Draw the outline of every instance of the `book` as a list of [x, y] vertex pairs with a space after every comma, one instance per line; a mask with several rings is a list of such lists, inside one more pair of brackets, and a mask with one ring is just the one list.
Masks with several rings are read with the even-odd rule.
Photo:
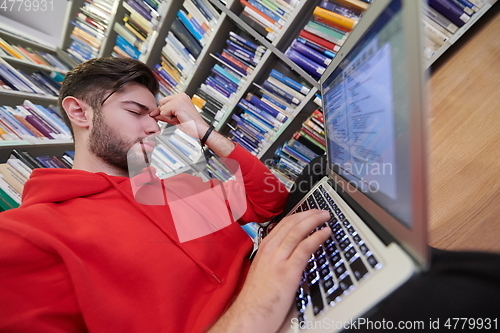
[[363, 1], [357, 0], [334, 0], [341, 5], [352, 8], [355, 10], [362, 12], [366, 10], [368, 8], [369, 4]]
[[422, 18], [421, 22], [423, 29], [422, 29], [425, 35], [432, 41], [437, 44], [441, 46], [442, 45], [447, 41], [449, 40], [449, 36], [446, 35], [432, 24], [431, 24], [430, 20], [426, 19], [427, 18]]
[[237, 34], [233, 31], [231, 31], [230, 30], [228, 39], [243, 46], [248, 48], [249, 50], [254, 52], [255, 53], [263, 53], [267, 50], [264, 46], [258, 45], [241, 36]]
[[458, 30], [458, 27], [447, 18], [441, 14], [431, 7], [427, 6], [423, 6], [423, 11], [425, 15], [435, 22], [449, 31], [449, 32], [454, 33]]
[[1, 131], [0, 132], [2, 135], [2, 139], [8, 141], [18, 141], [18, 140], [23, 143], [25, 142], [15, 131], [12, 127], [10, 127], [8, 123], [4, 123], [6, 122], [0, 117], [0, 127]]
[[13, 86], [15, 90], [31, 93], [35, 93], [22, 79], [16, 69], [6, 62], [0, 57], [0, 74], [4, 82], [9, 82]]
[[226, 56], [224, 58], [222, 55], [218, 54], [215, 55], [211, 54], [209, 55], [214, 58], [218, 61], [223, 65], [238, 73], [240, 77], [245, 76], [248, 74], [246, 70], [242, 67], [239, 66], [239, 64], [237, 64], [233, 61], [229, 59], [234, 58], [233, 56], [226, 52]]
[[276, 36], [273, 32], [268, 30], [267, 27], [260, 22], [256, 20], [246, 12], [244, 11], [240, 13], [239, 18], [245, 23], [249, 26], [267, 39], [272, 42], [275, 38]]
[[117, 46], [123, 50], [131, 57], [135, 59], [139, 59], [141, 52], [124, 38], [120, 35], [118, 34], [116, 37], [116, 46]]
[[303, 126], [300, 132], [302, 134], [305, 136], [314, 143], [321, 147], [324, 150], [326, 150], [326, 144], [324, 138], [323, 138], [312, 130], [303, 125]]
[[295, 106], [300, 104], [300, 100], [284, 91], [267, 80], [266, 80], [261, 86], [255, 83], [252, 84], [263, 91], [267, 91], [277, 96], [285, 101], [285, 102]]
[[146, 41], [148, 37], [149, 33], [145, 30], [129, 16], [125, 15], [122, 20], [125, 28], [126, 28], [138, 38], [143, 41]]
[[148, 44], [144, 41], [139, 38], [124, 26], [120, 24], [116, 21], [113, 27], [113, 28], [116, 33], [121, 36], [126, 40], [132, 45], [138, 49], [141, 53], [144, 53], [147, 49]]
[[461, 1], [457, 0], [448, 0], [452, 3], [457, 7], [459, 8], [468, 15], [471, 16], [475, 13], [474, 10], [466, 5]]
[[330, 41], [320, 37], [316, 35], [305, 30], [302, 30], [299, 34], [299, 36], [309, 41], [325, 48], [332, 51], [336, 52], [340, 49], [340, 45], [338, 45]]
[[270, 114], [265, 110], [261, 109], [245, 99], [241, 99], [238, 105], [241, 108], [264, 124], [271, 128], [280, 127], [283, 123], [275, 117]]
[[212, 20], [216, 23], [218, 20], [220, 16], [220, 14], [213, 6], [208, 0], [193, 0], [195, 5], [206, 15]]
[[54, 156], [40, 156], [35, 158], [38, 162], [46, 168], [67, 168], [69, 167], [62, 162], [56, 157]]
[[177, 12], [177, 17], [184, 26], [189, 32], [198, 42], [202, 47], [206, 44], [206, 40], [202, 34], [198, 31], [192, 23], [187, 16], [187, 15], [182, 9]]
[[194, 58], [198, 58], [201, 52], [202, 47], [199, 43], [190, 33], [178, 18], [176, 16], [172, 25], [171, 29], [172, 33], [176, 36], [189, 51], [193, 56]]
[[235, 43], [230, 40], [226, 40], [226, 44], [227, 44], [226, 50], [228, 51], [254, 66], [257, 65], [258, 62], [261, 58], [261, 56], [254, 52], [249, 50], [246, 48], [242, 46], [237, 43]]
[[344, 28], [348, 31], [353, 29], [357, 23], [357, 21], [345, 16], [332, 11], [330, 11], [319, 6], [317, 6], [313, 11], [313, 15], [321, 18], [337, 26]]
[[310, 88], [307, 86], [300, 83], [285, 75], [274, 69], [272, 69], [270, 73], [270, 76], [278, 80], [289, 87], [302, 94], [302, 95], [306, 95], [310, 92]]
[[146, 13], [133, 1], [128, 2], [124, 1], [122, 5], [130, 14], [130, 18], [145, 31], [149, 34], [152, 32], [155, 27], [151, 17]]
[[26, 117], [32, 116], [36, 118], [51, 134], [54, 138], [66, 140], [71, 140], [71, 136], [69, 132], [68, 132], [66, 128], [59, 129], [57, 125], [50, 120], [50, 118], [46, 117], [45, 113], [36, 107], [31, 108], [30, 103], [26, 103], [17, 107], [17, 109], [24, 110]]
[[40, 168], [43, 166], [34, 159], [28, 152], [22, 150], [14, 149], [11, 152], [11, 156], [12, 156], [20, 160], [30, 168], [33, 170], [33, 169]]
[[27, 179], [22, 176], [24, 175], [21, 174], [11, 166], [10, 165], [6, 163], [2, 163], [1, 165], [0, 163], [0, 177], [1, 177], [19, 193], [22, 194], [24, 186], [25, 183]]
[[30, 168], [24, 163], [22, 161], [11, 155], [7, 161], [7, 163], [11, 166], [23, 176], [24, 178], [29, 179], [30, 175], [31, 175], [32, 169]]
[[62, 138], [65, 139], [72, 140], [71, 131], [63, 120], [59, 112], [55, 111], [51, 111], [51, 108], [46, 108], [41, 105], [36, 105], [29, 100], [25, 100], [22, 107], [31, 110], [37, 114], [47, 122], [55, 129], [59, 131], [63, 135]]
[[284, 83], [279, 79], [278, 79], [272, 75], [267, 78], [267, 82], [268, 81], [285, 92], [296, 98], [300, 101], [304, 100], [305, 96], [305, 95], [286, 84]]
[[300, 165], [305, 165], [311, 160], [292, 148], [286, 145], [286, 143], [281, 146], [281, 151], [287, 155], [300, 167]]
[[309, 21], [303, 29], [319, 37], [327, 40], [337, 45], [342, 46], [347, 36], [327, 27], [326, 25], [322, 25], [317, 22]]
[[319, 155], [319, 154], [315, 152], [309, 148], [299, 141], [293, 138], [292, 138], [284, 144], [306, 157], [309, 161], [313, 159]]
[[170, 43], [176, 50], [178, 54], [179, 52], [180, 57], [185, 61], [187, 65], [185, 66], [191, 67], [196, 64], [196, 59], [190, 52], [184, 44], [170, 31], [169, 31], [165, 40], [166, 43]]
[[280, 15], [284, 18], [288, 18], [290, 14], [294, 9], [294, 8], [297, 3], [294, 4], [293, 5], [291, 1], [273, 0], [262, 0], [260, 1], [270, 9]]
[[[16, 194], [12, 194], [5, 190], [4, 189], [4, 188], [0, 186], [0, 209], [3, 211], [19, 207], [20, 204], [12, 197]], [[8, 183], [7, 185], [4, 184], [5, 187], [8, 187]]]
[[2, 49], [9, 55], [13, 57], [21, 60], [25, 60], [27, 58], [21, 53], [14, 47], [9, 43], [0, 37], [0, 49]]
[[[259, 8], [254, 6], [245, 0], [240, 0], [241, 4], [247, 8], [243, 9], [252, 16], [256, 17], [260, 22], [269, 27], [273, 30], [278, 30], [282, 28], [283, 24], [281, 19], [276, 20], [273, 12], [256, 2], [254, 2]], [[264, 12], [270, 13], [274, 17], [269, 16]], [[265, 12], [261, 11], [262, 8]]]
[[322, 8], [327, 10], [341, 15], [354, 20], [359, 21], [361, 17], [361, 12], [358, 10], [340, 5], [339, 3], [333, 2], [326, 0], [324, 0], [318, 5]]
[[267, 104], [260, 99], [255, 95], [251, 93], [248, 93], [245, 99], [254, 105], [270, 114], [270, 115], [274, 117], [279, 121], [283, 123], [287, 121], [288, 117], [284, 114], [275, 108]]
[[463, 12], [460, 8], [456, 7], [453, 3], [448, 0], [429, 0], [428, 5], [447, 18], [458, 27], [462, 27], [465, 23], [469, 21], [470, 16]]
[[304, 56], [300, 53], [289, 47], [285, 53], [290, 60], [291, 60], [295, 63], [314, 78], [314, 79], [318, 80], [325, 71], [327, 69]]
[[207, 19], [203, 14], [201, 10], [196, 6], [193, 0], [185, 0], [183, 4], [183, 6], [186, 10], [186, 11], [194, 16], [197, 20], [200, 25], [205, 28], [205, 27], [211, 30], [215, 27], [215, 22], [212, 20]]
[[323, 66], [327, 66], [331, 63], [332, 59], [329, 57], [319, 52], [296, 40], [294, 40], [291, 45], [290, 47], [297, 52], [303, 55], [317, 63]]
[[18, 137], [23, 140], [30, 141], [31, 138], [34, 138], [34, 134], [30, 132], [26, 127], [13, 116], [12, 112], [12, 108], [3, 105], [0, 109], [0, 119], [2, 123], [9, 133], [9, 134], [14, 135]]
[[262, 96], [261, 95], [262, 100], [266, 103], [277, 107], [282, 110], [287, 114], [290, 115], [293, 111], [295, 109], [296, 105], [288, 101], [287, 101], [280, 96], [279, 96], [275, 93], [267, 90], [262, 87], [255, 84], [254, 84], [259, 90]]
[[225, 49], [221, 52], [220, 57], [224, 58], [231, 63], [231, 66], [235, 66], [240, 69], [243, 70], [244, 74], [251, 74], [255, 68], [255, 67], [243, 59], [239, 58], [237, 54], [233, 54], [229, 51]]
[[248, 0], [248, 4], [252, 6], [257, 10], [261, 12], [275, 22], [281, 27], [285, 25], [286, 21], [286, 19], [282, 16], [268, 7], [264, 4], [256, 0]]

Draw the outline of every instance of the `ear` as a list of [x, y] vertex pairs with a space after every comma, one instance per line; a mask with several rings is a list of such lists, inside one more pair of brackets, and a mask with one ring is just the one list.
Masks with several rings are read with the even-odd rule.
[[79, 99], [72, 96], [69, 96], [64, 98], [62, 102], [62, 106], [67, 114], [69, 119], [73, 125], [82, 128], [90, 128], [92, 121], [92, 108], [86, 103]]

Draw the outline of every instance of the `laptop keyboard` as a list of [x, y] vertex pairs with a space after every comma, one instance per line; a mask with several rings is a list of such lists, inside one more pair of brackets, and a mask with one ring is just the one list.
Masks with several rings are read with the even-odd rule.
[[330, 220], [315, 230], [320, 230], [328, 225], [332, 229], [332, 234], [311, 257], [304, 272], [301, 284], [296, 294], [296, 304], [299, 322], [305, 321], [305, 311], [307, 306], [311, 306], [315, 316], [330, 306], [335, 306], [343, 297], [356, 288], [358, 284], [369, 277], [372, 270], [382, 268], [380, 264], [356, 230], [343, 213], [333, 199], [325, 190], [323, 186], [319, 186], [293, 213], [314, 209], [328, 210], [331, 215]]

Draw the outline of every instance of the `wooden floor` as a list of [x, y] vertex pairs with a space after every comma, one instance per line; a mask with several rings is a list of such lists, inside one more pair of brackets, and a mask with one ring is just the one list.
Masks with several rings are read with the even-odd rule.
[[430, 244], [438, 248], [480, 250], [500, 252], [500, 34], [500, 16], [498, 3], [492, 9], [492, 13], [479, 22], [480, 28], [477, 28], [460, 43], [432, 74], [429, 84], [429, 91], [431, 108], [430, 129], [430, 167], [429, 171], [430, 185]]

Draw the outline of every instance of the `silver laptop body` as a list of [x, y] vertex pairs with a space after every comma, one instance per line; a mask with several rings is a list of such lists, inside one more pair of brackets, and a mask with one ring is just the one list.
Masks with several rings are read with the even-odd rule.
[[425, 96], [425, 77], [421, 54], [421, 0], [375, 0], [353, 31], [321, 79], [328, 165], [328, 174], [292, 210], [290, 214], [312, 208], [331, 210], [332, 218], [328, 223], [334, 234], [311, 258], [306, 268], [295, 302], [280, 332], [334, 332], [366, 323], [364, 315], [414, 274], [426, 269], [429, 264], [427, 238], [426, 124], [427, 108]]

